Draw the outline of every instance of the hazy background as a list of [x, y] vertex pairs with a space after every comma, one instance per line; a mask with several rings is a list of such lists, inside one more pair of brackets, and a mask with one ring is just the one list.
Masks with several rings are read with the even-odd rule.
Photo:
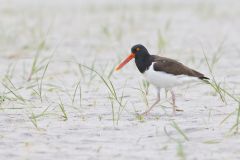
[[[194, 160], [209, 159], [240, 159], [240, 139], [238, 129], [239, 119], [240, 67], [240, 0], [234, 0], [140, 0], [123, 0], [119, 1], [101, 0], [0, 0], [0, 149], [0, 159], [91, 159], [142, 159], [146, 160], [161, 159], [190, 159]], [[155, 90], [143, 80], [134, 63], [130, 63], [119, 72], [114, 72], [114, 67], [129, 53], [132, 46], [139, 43], [147, 47], [150, 53], [173, 58], [207, 75], [211, 80], [213, 87], [205, 84], [197, 84], [179, 87], [175, 89], [177, 96], [177, 105], [185, 111], [179, 113], [174, 117], [170, 116], [171, 110], [170, 98], [163, 89], [161, 103], [146, 117], [136, 116], [153, 103], [155, 98]]]

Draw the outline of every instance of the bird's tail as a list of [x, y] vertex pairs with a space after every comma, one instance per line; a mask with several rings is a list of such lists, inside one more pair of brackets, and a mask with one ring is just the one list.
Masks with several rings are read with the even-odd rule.
[[203, 76], [201, 77], [199, 77], [199, 79], [204, 80], [210, 80], [210, 78]]
[[199, 77], [199, 79], [208, 84], [210, 84], [210, 81], [209, 83], [210, 78], [203, 76], [201, 77]]

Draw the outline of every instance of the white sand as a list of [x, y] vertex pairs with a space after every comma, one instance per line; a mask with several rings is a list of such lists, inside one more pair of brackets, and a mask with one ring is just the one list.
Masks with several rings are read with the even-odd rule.
[[[171, 105], [162, 90], [162, 102], [142, 121], [137, 118], [135, 113], [141, 113], [146, 107], [140, 91], [133, 88], [140, 88], [139, 84], [142, 79], [133, 62], [128, 65], [119, 72], [113, 73], [111, 80], [116, 88], [119, 98], [124, 88], [124, 95], [123, 102], [126, 106], [122, 113], [118, 122], [113, 125], [111, 104], [107, 88], [97, 75], [84, 69], [85, 77], [80, 73], [74, 61], [90, 66], [94, 63], [96, 69], [99, 73], [107, 75], [115, 65], [129, 53], [131, 46], [137, 43], [142, 43], [154, 54], [159, 54], [176, 59], [210, 76], [208, 68], [204, 59], [202, 47], [211, 62], [215, 54], [220, 58], [214, 66], [214, 73], [218, 82], [231, 93], [238, 98], [240, 91], [240, 45], [239, 41], [240, 35], [240, 4], [239, 0], [221, 1], [196, 0], [192, 1], [127, 1], [120, 2], [91, 0], [87, 1], [31, 0], [0, 0], [0, 49], [1, 97], [8, 97], [0, 106], [0, 159], [17, 159], [21, 160], [36, 159], [100, 159], [104, 160], [113, 159], [129, 159], [160, 160], [190, 159], [194, 160], [209, 159], [213, 160], [228, 159], [240, 159], [240, 134], [233, 135], [230, 129], [236, 122], [236, 112], [222, 124], [221, 123], [229, 114], [237, 109], [238, 105], [235, 101], [226, 96], [227, 104], [223, 103], [210, 87], [204, 84], [185, 86], [175, 89], [177, 94], [177, 105], [185, 112], [178, 112], [176, 117], [170, 116], [172, 110]], [[38, 91], [36, 77], [42, 77], [43, 69], [33, 77], [31, 81], [27, 82], [36, 50], [42, 39], [46, 39], [46, 46], [40, 51], [40, 60], [37, 64], [44, 67], [48, 61], [39, 62], [53, 53], [55, 53], [44, 77], [42, 93], [43, 103], [33, 90]], [[155, 89], [151, 86], [148, 97], [150, 105], [155, 101]], [[74, 103], [72, 105], [72, 98], [79, 79], [81, 88], [81, 105], [79, 89], [77, 91]], [[20, 100], [12, 101], [16, 98], [4, 85], [8, 86], [16, 94], [25, 98], [25, 103]], [[62, 101], [69, 120], [64, 121], [59, 105]], [[37, 116], [44, 112], [44, 114], [36, 119], [38, 128], [35, 128], [29, 117], [33, 114]], [[187, 137], [188, 142], [172, 125], [175, 121]], [[119, 105], [114, 101], [115, 114], [116, 118], [118, 114]], [[5, 78], [6, 75], [13, 75], [10, 79], [14, 86]], [[159, 34], [165, 39], [158, 45]], [[14, 87], [21, 89], [15, 91]], [[159, 45], [165, 49], [159, 49]]]

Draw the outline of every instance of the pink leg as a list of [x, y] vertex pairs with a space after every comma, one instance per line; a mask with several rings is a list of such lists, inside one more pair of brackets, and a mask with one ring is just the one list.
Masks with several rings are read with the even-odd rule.
[[174, 93], [171, 89], [172, 100], [173, 104], [173, 114], [175, 117], [176, 113], [176, 103], [175, 105], [176, 98]]
[[157, 99], [153, 105], [147, 110], [140, 115], [146, 115], [151, 111], [154, 106], [160, 102], [160, 89], [157, 89]]

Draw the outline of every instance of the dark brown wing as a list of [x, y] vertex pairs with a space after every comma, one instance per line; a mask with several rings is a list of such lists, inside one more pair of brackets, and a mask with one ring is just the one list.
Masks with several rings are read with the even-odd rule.
[[153, 67], [155, 71], [162, 71], [170, 74], [179, 75], [186, 75], [194, 77], [197, 77], [201, 79], [210, 79], [206, 77], [201, 73], [196, 71], [190, 68], [175, 60], [167, 58], [154, 55], [152, 55], [154, 64]]

